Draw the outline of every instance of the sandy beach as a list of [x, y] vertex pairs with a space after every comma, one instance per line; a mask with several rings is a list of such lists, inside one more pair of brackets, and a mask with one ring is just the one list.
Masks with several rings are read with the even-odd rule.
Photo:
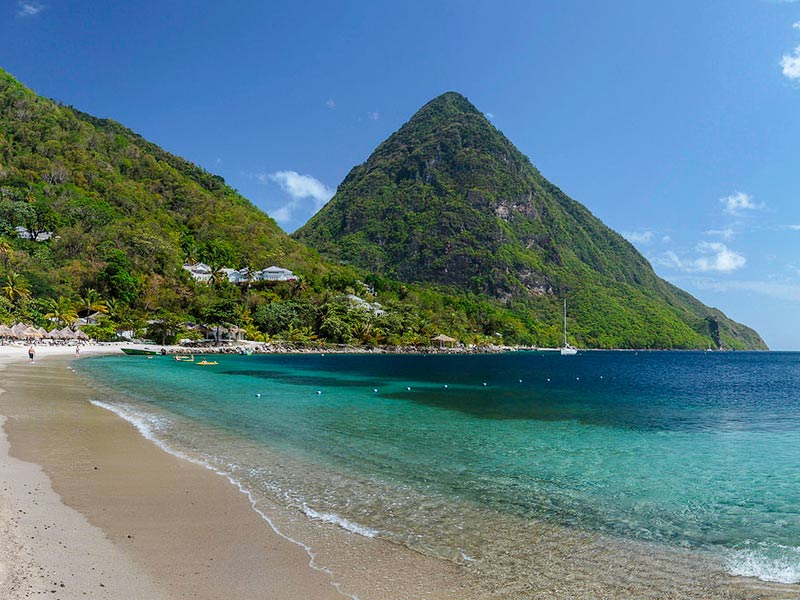
[[[346, 549], [361, 560], [347, 561], [348, 569], [330, 571], [327, 565], [336, 564], [337, 545], [334, 539], [324, 565], [315, 564], [306, 548], [274, 531], [252, 507], [248, 497], [221, 475], [167, 453], [145, 438], [128, 422], [89, 402], [89, 390], [69, 366], [75, 348], [38, 346], [34, 364], [28, 364], [26, 347], [0, 347], [2, 436], [0, 446], [0, 596], [15, 600], [46, 592], [53, 598], [240, 598], [244, 599], [431, 598], [462, 598], [467, 596], [463, 575], [454, 566], [378, 540], [358, 539]], [[116, 347], [85, 346], [80, 356], [120, 351]], [[335, 530], [331, 537], [359, 537]]]

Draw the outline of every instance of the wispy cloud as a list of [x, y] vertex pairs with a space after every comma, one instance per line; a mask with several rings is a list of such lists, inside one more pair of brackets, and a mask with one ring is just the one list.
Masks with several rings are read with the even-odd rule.
[[800, 285], [786, 282], [750, 280], [716, 280], [705, 278], [699, 278], [691, 280], [694, 285], [701, 289], [719, 292], [740, 291], [746, 291], [783, 300], [794, 301], [800, 301]]
[[634, 244], [639, 244], [646, 245], [651, 243], [654, 239], [654, 235], [652, 231], [645, 231], [643, 232], [623, 232], [623, 236], [630, 242]]
[[43, 11], [46, 6], [34, 0], [23, 1], [25, 0], [19, 0], [17, 4], [17, 16], [22, 17], [32, 17], [37, 15]]
[[485, 114], [484, 112], [485, 117], [490, 120], [493, 120], [495, 116], [494, 114], [490, 112], [486, 112]]
[[758, 204], [753, 201], [753, 196], [742, 192], [735, 193], [719, 200], [723, 205], [723, 212], [728, 215], [739, 217], [744, 215], [747, 211], [760, 210], [766, 207], [764, 203]]
[[379, 120], [381, 115], [378, 111], [372, 111], [374, 112], [369, 112], [368, 111], [367, 116], [370, 120], [375, 121]]
[[275, 182], [291, 197], [288, 203], [270, 212], [271, 216], [277, 221], [283, 223], [289, 222], [297, 211], [308, 211], [315, 212], [324, 206], [334, 194], [332, 190], [313, 176], [300, 174], [295, 171], [279, 171], [271, 174], [261, 173], [254, 176], [263, 183]]
[[730, 228], [726, 228], [724, 229], [711, 229], [704, 231], [704, 235], [711, 236], [715, 236], [727, 241], [732, 239], [735, 234], [734, 230]]
[[327, 99], [325, 103], [326, 107], [332, 110], [336, 108], [336, 103], [334, 99], [330, 98], [328, 99]]
[[[796, 46], [791, 54], [784, 54], [781, 59], [780, 64], [782, 68], [782, 74], [788, 79], [794, 82], [800, 80], [800, 46]], [[800, 21], [797, 21], [791, 26], [795, 29], [800, 30]]]
[[800, 46], [797, 46], [792, 54], [783, 55], [780, 63], [782, 68], [782, 72], [784, 76], [793, 81], [800, 79]]
[[800, 225], [790, 225], [786, 226], [791, 230], [800, 231]]
[[686, 258], [673, 251], [666, 252], [654, 260], [659, 264], [666, 267], [686, 272], [714, 272], [727, 273], [735, 271], [743, 267], [746, 263], [746, 258], [741, 254], [731, 249], [721, 242], [700, 242], [694, 249], [699, 256]]

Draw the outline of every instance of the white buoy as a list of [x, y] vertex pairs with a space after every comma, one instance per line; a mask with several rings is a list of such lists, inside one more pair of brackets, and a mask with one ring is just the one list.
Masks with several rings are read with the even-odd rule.
[[483, 386], [487, 386], [487, 383], [485, 382], [484, 381]]
[[518, 382], [521, 383], [524, 381], [521, 379], [519, 379]]
[[576, 380], [580, 380], [580, 377], [576, 377]]
[[547, 382], [550, 382], [551, 381], [550, 378], [547, 378]]
[[255, 396], [260, 398], [261, 397], [261, 393], [256, 393]]
[[601, 379], [605, 378], [601, 375], [600, 378]]
[[375, 388], [374, 387], [373, 392], [377, 393], [379, 391], [377, 390], [379, 389]]
[[409, 387], [405, 388], [409, 391], [411, 390], [411, 387]]
[[446, 390], [448, 387], [448, 385], [446, 384], [443, 386]]
[[315, 393], [318, 395], [321, 395], [322, 393], [323, 392], [319, 390]]

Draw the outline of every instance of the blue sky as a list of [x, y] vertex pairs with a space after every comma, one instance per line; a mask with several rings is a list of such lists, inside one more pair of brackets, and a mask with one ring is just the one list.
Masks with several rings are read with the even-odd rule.
[[660, 275], [757, 330], [774, 349], [800, 349], [800, 1], [732, 0], [649, 2], [634, 1], [406, 2], [117, 2], [4, 0], [0, 4], [0, 65], [39, 93], [96, 115], [114, 118], [167, 149], [219, 174], [292, 232], [326, 202], [345, 175], [428, 100], [449, 89], [463, 93], [532, 160], [544, 175], [637, 245]]

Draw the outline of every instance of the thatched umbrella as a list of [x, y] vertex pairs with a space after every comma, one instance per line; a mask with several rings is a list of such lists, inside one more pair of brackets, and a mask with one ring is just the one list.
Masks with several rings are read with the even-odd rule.
[[25, 332], [27, 329], [29, 327], [22, 323], [17, 323], [11, 328], [14, 334], [17, 339], [24, 339], [25, 335]]
[[42, 336], [40, 332], [35, 328], [30, 326], [25, 329], [23, 333], [25, 338], [41, 338]]
[[63, 339], [61, 335], [61, 331], [56, 328], [52, 329], [47, 335], [48, 338], [55, 340]]
[[76, 338], [76, 334], [68, 327], [64, 327], [60, 332], [62, 339], [74, 339]]
[[48, 335], [48, 333], [46, 329], [42, 327], [41, 327], [37, 329], [38, 332], [42, 338], [46, 338]]
[[440, 345], [441, 349], [443, 345], [445, 343], [451, 344], [456, 342], [457, 340], [444, 334], [440, 334], [434, 337], [433, 337], [431, 341], [439, 341]]
[[83, 330], [77, 330], [76, 335], [77, 339], [85, 341], [89, 341], [89, 336], [82, 331]]
[[14, 333], [13, 333], [12, 329], [4, 324], [0, 324], [0, 338], [9, 338], [14, 337]]

